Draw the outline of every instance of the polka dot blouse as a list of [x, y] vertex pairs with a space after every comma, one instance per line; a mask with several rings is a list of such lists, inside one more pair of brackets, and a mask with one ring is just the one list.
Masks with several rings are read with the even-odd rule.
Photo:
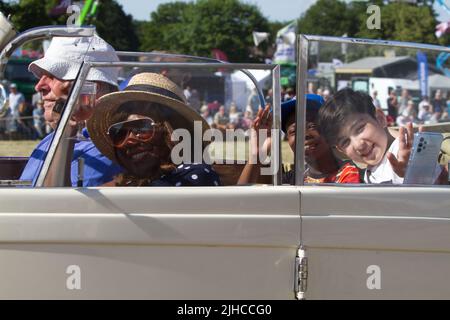
[[173, 171], [170, 174], [161, 176], [161, 178], [157, 180], [152, 181], [151, 186], [217, 186], [221, 185], [220, 179], [218, 175], [212, 168], [210, 165], [202, 164], [181, 164]]

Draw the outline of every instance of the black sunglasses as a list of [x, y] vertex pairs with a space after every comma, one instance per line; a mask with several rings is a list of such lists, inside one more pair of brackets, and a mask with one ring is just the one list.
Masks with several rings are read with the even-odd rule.
[[107, 133], [114, 147], [122, 147], [130, 135], [131, 132], [135, 138], [144, 142], [150, 141], [154, 137], [157, 126], [153, 119], [149, 118], [140, 118], [142, 119], [130, 120], [119, 122], [114, 124], [109, 127]]

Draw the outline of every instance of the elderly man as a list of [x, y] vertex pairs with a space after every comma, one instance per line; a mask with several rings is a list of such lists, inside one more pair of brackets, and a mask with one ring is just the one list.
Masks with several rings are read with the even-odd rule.
[[[44, 57], [31, 63], [29, 69], [39, 80], [35, 87], [36, 91], [41, 92], [44, 105], [44, 119], [55, 129], [59, 118], [53, 109], [58, 99], [67, 97], [80, 68], [83, 59], [87, 61], [119, 61], [117, 55], [112, 47], [102, 39], [96, 35], [93, 39], [85, 37], [57, 37], [53, 39]], [[83, 186], [97, 186], [109, 181], [122, 170], [119, 166], [115, 165], [108, 158], [101, 154], [91, 141], [79, 141], [75, 143], [71, 167], [71, 175], [70, 179], [73, 186], [77, 186], [78, 180], [78, 158], [84, 158], [84, 173]], [[32, 153], [21, 175], [21, 180], [32, 180], [34, 185], [44, 161], [54, 135], [50, 132], [38, 145]], [[97, 83], [97, 98], [109, 92], [117, 91], [117, 76], [118, 70], [114, 68], [92, 68], [86, 80]]]

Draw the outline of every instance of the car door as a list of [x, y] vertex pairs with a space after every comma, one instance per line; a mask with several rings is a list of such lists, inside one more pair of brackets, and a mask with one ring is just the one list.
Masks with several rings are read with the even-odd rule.
[[0, 189], [1, 208], [0, 217], [0, 298], [33, 298], [52, 299], [56, 298], [187, 299], [294, 299], [294, 264], [299, 238], [300, 223], [298, 190], [289, 187], [141, 188], [4, 188]]
[[[450, 295], [450, 278], [448, 271], [450, 264], [450, 210], [450, 189], [448, 185], [363, 184], [346, 185], [340, 184], [308, 185], [298, 182], [301, 200], [301, 243], [307, 263], [306, 291], [302, 295], [307, 299], [448, 299]], [[338, 67], [341, 76], [349, 79], [353, 76], [371, 75], [391, 80], [398, 93], [407, 89], [400, 86], [407, 82], [413, 84], [417, 92], [411, 91], [410, 101], [417, 106], [418, 97], [414, 95], [422, 89], [424, 94], [431, 93], [439, 89], [448, 94], [450, 88], [446, 71], [438, 69], [433, 63], [447, 48], [429, 45], [369, 40], [300, 35], [299, 61], [305, 66], [308, 59], [308, 46], [310, 42], [316, 42], [339, 57], [338, 45], [348, 45], [354, 55], [344, 57], [349, 62]], [[441, 84], [427, 83], [426, 74], [415, 59], [417, 51], [425, 52], [429, 60], [426, 68], [431, 72], [441, 75]], [[445, 133], [449, 131], [449, 122], [443, 116], [437, 124], [415, 122], [417, 126], [422, 125], [425, 131]], [[446, 147], [443, 143], [438, 160], [442, 167], [448, 168]], [[300, 70], [300, 86], [306, 87], [302, 79], [306, 79], [305, 70]], [[369, 86], [367, 94], [385, 89]], [[302, 141], [300, 138], [298, 159], [302, 159]], [[386, 130], [397, 130], [395, 119], [391, 119], [392, 127]], [[362, 172], [366, 168], [360, 164]]]
[[[78, 299], [294, 299], [296, 254], [300, 239], [300, 205], [299, 192], [295, 187], [273, 186], [161, 187], [63, 187], [67, 153], [64, 148], [68, 145], [64, 130], [81, 84], [77, 82], [68, 100], [35, 187], [0, 188], [0, 202], [0, 298]], [[185, 69], [169, 70], [174, 79], [191, 79], [195, 76], [194, 72], [187, 78]], [[218, 74], [207, 74], [222, 91], [229, 85], [223, 81], [217, 81]], [[222, 182], [236, 180], [240, 173], [232, 168], [232, 179], [222, 175]], [[129, 67], [131, 63], [104, 63], [111, 67]], [[89, 73], [87, 63], [80, 72], [80, 82]], [[231, 66], [218, 64], [222, 74]], [[157, 67], [166, 69], [167, 64], [159, 63]], [[278, 67], [261, 66], [266, 69]], [[275, 82], [276, 93], [280, 91]], [[156, 64], [144, 66], [154, 68]]]
[[302, 241], [308, 258], [308, 289], [305, 296], [311, 299], [445, 299], [450, 297], [450, 277], [447, 272], [450, 265], [449, 235], [450, 229], [450, 190], [446, 187], [348, 187], [330, 186], [310, 187], [306, 186], [301, 188]]

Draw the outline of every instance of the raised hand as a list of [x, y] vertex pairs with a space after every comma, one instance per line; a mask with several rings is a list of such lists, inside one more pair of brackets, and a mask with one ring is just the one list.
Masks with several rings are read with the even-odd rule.
[[256, 130], [264, 129], [268, 129], [268, 130], [272, 128], [272, 114], [270, 108], [270, 104], [266, 104], [265, 108], [263, 109], [259, 109], [257, 114], [253, 123], [253, 128]]
[[[250, 152], [253, 157], [257, 157], [260, 153], [267, 155], [271, 148], [271, 131], [273, 118], [272, 113], [270, 109], [270, 104], [267, 104], [264, 109], [259, 109], [255, 119], [252, 127], [250, 139]], [[260, 140], [261, 134], [261, 130], [267, 130], [267, 138], [262, 144]]]
[[[405, 127], [401, 127], [399, 130], [399, 149], [397, 157], [390, 152], [387, 153], [387, 157], [395, 173], [400, 177], [404, 177], [408, 163], [411, 151], [413, 144], [414, 136], [414, 132], [412, 123], [408, 123]], [[422, 132], [423, 128], [420, 126], [418, 131]]]

